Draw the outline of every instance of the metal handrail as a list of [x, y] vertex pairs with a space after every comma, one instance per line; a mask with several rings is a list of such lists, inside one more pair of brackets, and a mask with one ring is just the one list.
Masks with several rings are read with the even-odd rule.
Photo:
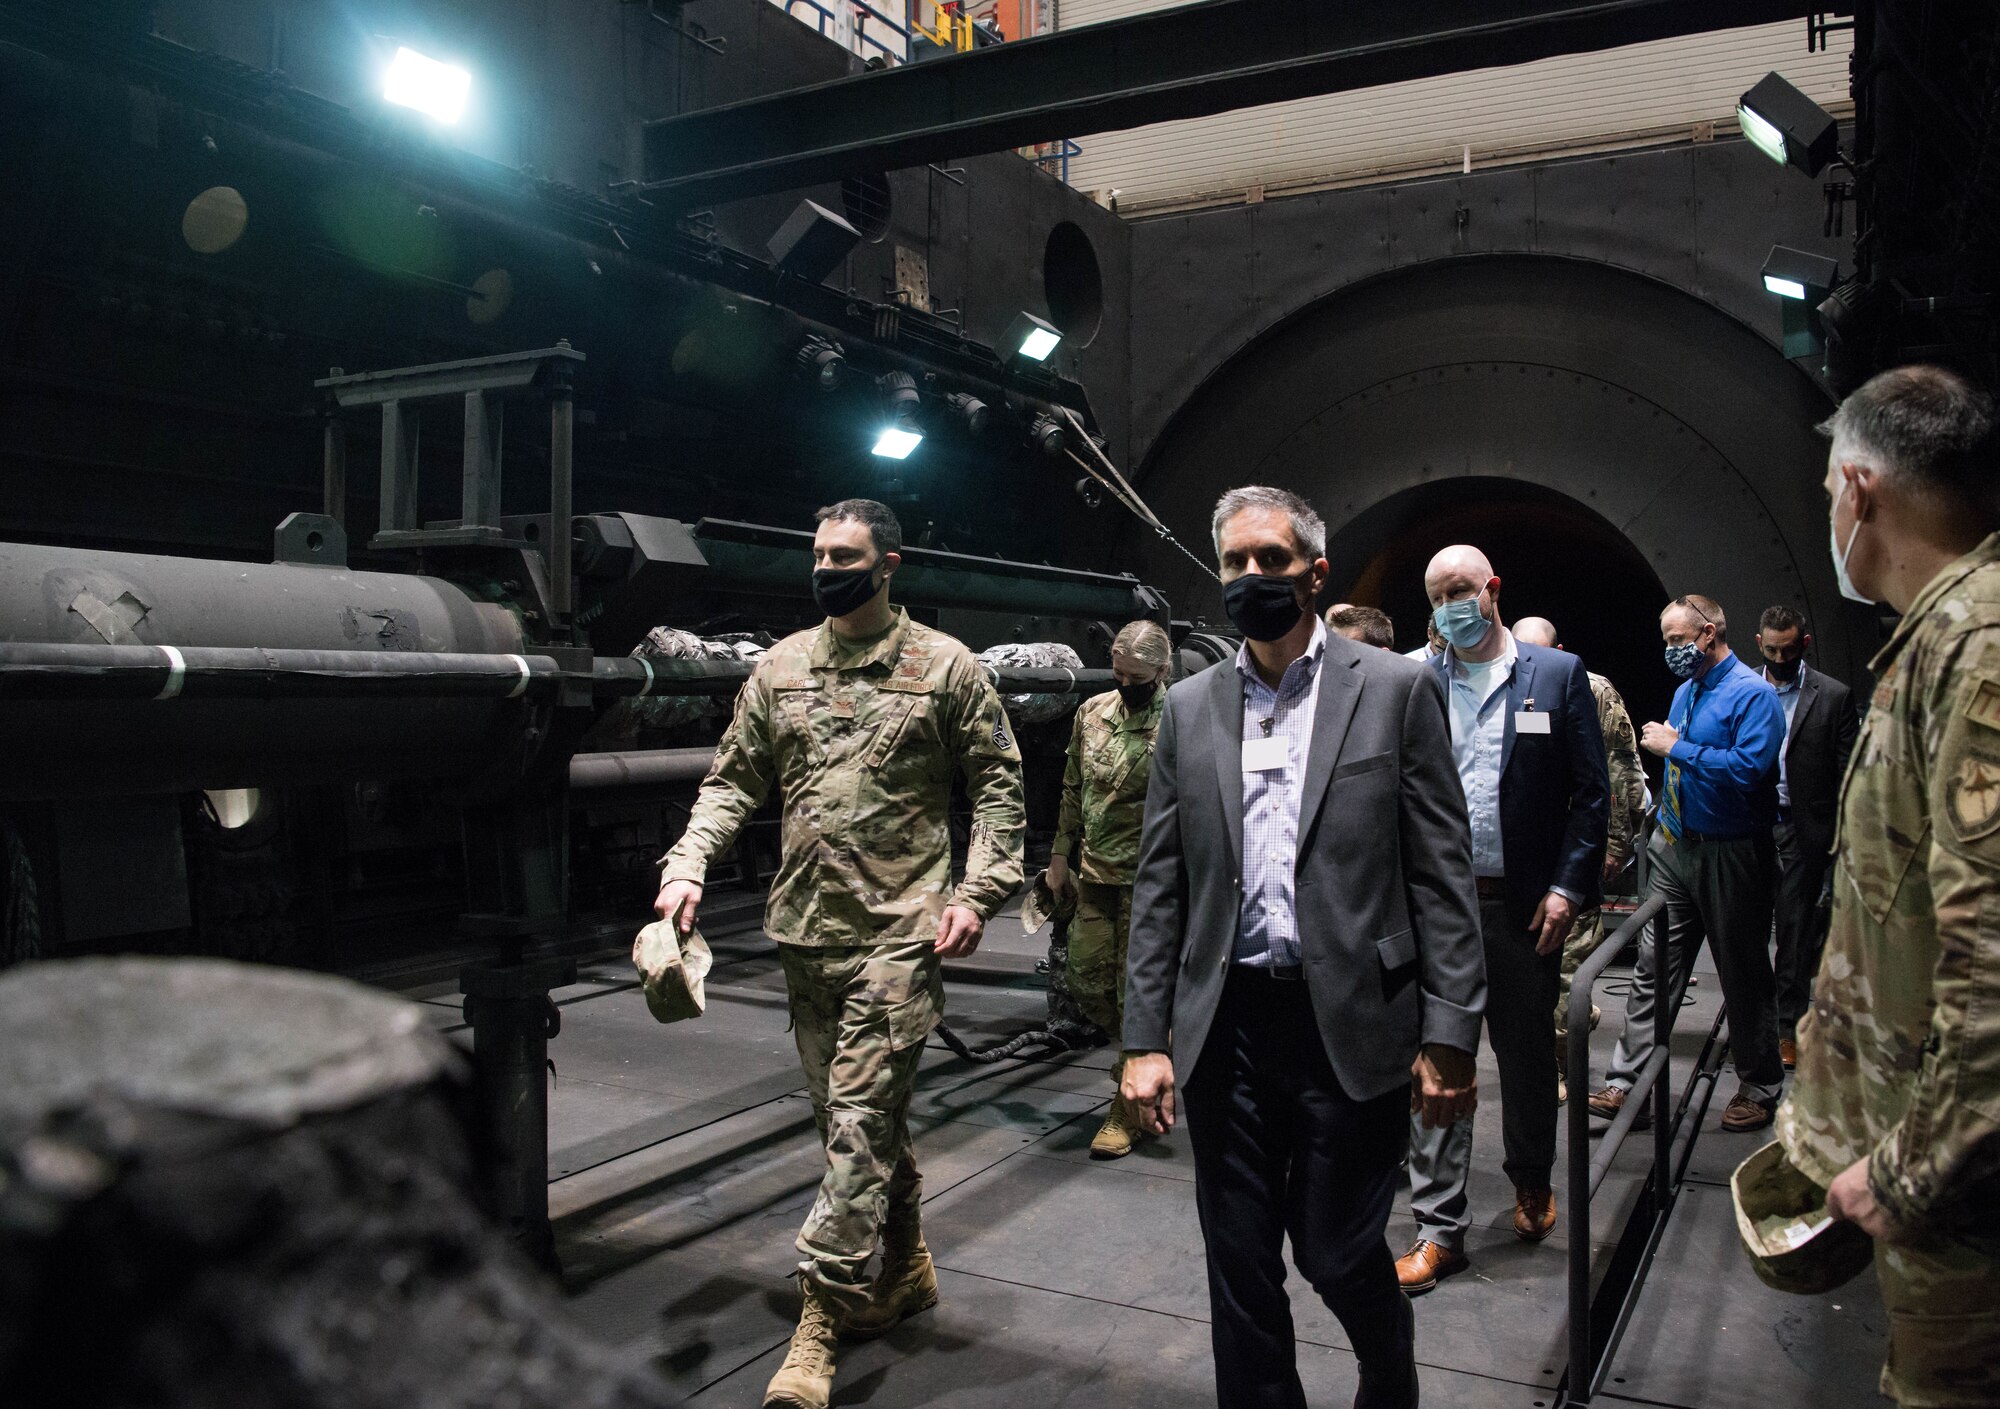
[[[1631, 1315], [1641, 1279], [1659, 1242], [1691, 1157], [1727, 1045], [1723, 1015], [1719, 1012], [1677, 1108], [1674, 1103], [1669, 1076], [1672, 1036], [1689, 977], [1679, 972], [1679, 956], [1667, 951], [1665, 933], [1655, 934], [1654, 1048], [1592, 1158], [1588, 1100], [1575, 1093], [1567, 1109], [1568, 1135], [1567, 1178], [1572, 1227], [1568, 1248], [1568, 1362], [1560, 1404], [1566, 1407], [1588, 1405], [1608, 1368], [1610, 1356]], [[1593, 1242], [1590, 1232], [1590, 1204], [1646, 1104], [1651, 1103], [1654, 1144], [1652, 1168], [1606, 1276], [1606, 1285], [1620, 1303], [1609, 1325], [1599, 1330], [1591, 1284]], [[1582, 1073], [1588, 1085], [1591, 998], [1597, 978], [1666, 909], [1663, 898], [1653, 893], [1582, 963], [1573, 978], [1568, 1010], [1567, 1063], [1572, 1078]], [[1640, 846], [1640, 894], [1649, 890], [1649, 835]], [[1684, 1129], [1686, 1135], [1677, 1163], [1673, 1146]]]

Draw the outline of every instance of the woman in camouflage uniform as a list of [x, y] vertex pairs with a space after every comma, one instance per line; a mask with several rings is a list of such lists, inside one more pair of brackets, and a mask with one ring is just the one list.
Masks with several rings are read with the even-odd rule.
[[[1118, 1041], [1122, 1026], [1127, 940], [1147, 786], [1171, 659], [1171, 644], [1162, 626], [1143, 619], [1126, 625], [1113, 641], [1112, 663], [1117, 689], [1088, 699], [1076, 711], [1068, 754], [1059, 819], [1047, 877], [1051, 892], [1058, 895], [1075, 886], [1078, 908], [1069, 929], [1068, 978], [1073, 997], [1086, 1016]], [[1122, 1099], [1115, 1097], [1110, 1112], [1090, 1146], [1094, 1158], [1118, 1158], [1130, 1152], [1140, 1124], [1127, 1115]], [[1069, 861], [1081, 842], [1081, 854], [1073, 877]], [[1111, 1070], [1115, 1089], [1121, 1076], [1122, 1058]]]

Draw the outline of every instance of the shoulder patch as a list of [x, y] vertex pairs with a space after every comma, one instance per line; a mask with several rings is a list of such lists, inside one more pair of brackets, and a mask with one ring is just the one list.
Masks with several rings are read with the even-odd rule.
[[1946, 784], [1947, 811], [1956, 834], [1962, 843], [1978, 840], [2000, 827], [2000, 761], [1975, 754], [1961, 756]]
[[1963, 711], [1969, 721], [2000, 731], [2000, 682], [1982, 678]]
[[996, 719], [992, 729], [992, 740], [995, 747], [1003, 751], [1012, 750], [1013, 744], [1003, 712]]

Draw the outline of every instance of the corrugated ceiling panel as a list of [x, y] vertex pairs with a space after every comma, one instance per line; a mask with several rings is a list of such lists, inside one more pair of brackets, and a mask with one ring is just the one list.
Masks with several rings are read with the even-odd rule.
[[[1069, 180], [1081, 190], [1118, 191], [1121, 210], [1239, 194], [1255, 184], [1282, 189], [1462, 167], [1467, 147], [1474, 167], [1548, 153], [1687, 136], [1695, 123], [1714, 120], [1719, 136], [1733, 134], [1735, 101], [1763, 74], [1776, 68], [1823, 105], [1845, 111], [1849, 35], [1833, 34], [1831, 50], [1808, 54], [1803, 23], [1792, 22], [1722, 31], [1276, 104], [1199, 119], [1078, 137], [1083, 152], [1069, 163]], [[1155, 0], [1061, 0], [1058, 16], [1062, 28], [1168, 7]]]
[[1107, 20], [1176, 7], [1196, 0], [1055, 0], [1055, 28], [1070, 29]]

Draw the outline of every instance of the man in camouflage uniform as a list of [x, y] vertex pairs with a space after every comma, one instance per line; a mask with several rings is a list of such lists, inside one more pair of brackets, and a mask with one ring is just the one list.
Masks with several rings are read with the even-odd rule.
[[[1635, 731], [1622, 698], [1607, 677], [1586, 670], [1604, 743], [1610, 784], [1610, 803], [1603, 880], [1608, 887], [1632, 860], [1642, 830], [1647, 789]], [[1604, 938], [1601, 909], [1595, 906], [1579, 917], [1565, 945], [1561, 964], [1555, 1022], [1559, 1100], [1566, 1100], [1567, 1016], [1573, 975]], [[1555, 627], [1547, 618], [1529, 617], [1514, 624], [1516, 639], [1560, 650]], [[1592, 1028], [1599, 1013], [1592, 1005]]]
[[[940, 960], [972, 953], [988, 920], [1021, 883], [1024, 818], [1020, 757], [997, 694], [966, 647], [888, 605], [888, 579], [900, 562], [900, 529], [891, 511], [872, 500], [847, 500], [818, 512], [813, 591], [829, 620], [774, 645], [744, 686], [684, 834], [665, 858], [658, 912], [690, 930], [707, 868], [776, 783], [783, 796], [782, 859], [767, 902], [765, 929], [779, 943], [797, 1046], [824, 1144], [827, 1170], [798, 1240], [804, 1307], [790, 1351], [766, 1393], [765, 1405], [820, 1409], [828, 1403], [838, 1334], [877, 1335], [937, 1300], [937, 1284], [918, 1221], [921, 1185], [906, 1120], [923, 1043], [943, 1012]], [[954, 766], [963, 773], [973, 813], [965, 879], [952, 890], [948, 807]], [[879, 1243], [884, 1259], [872, 1286], [866, 1272]]]
[[[1120, 630], [1110, 653], [1117, 688], [1086, 700], [1075, 713], [1048, 876], [1050, 890], [1059, 895], [1071, 887], [1070, 856], [1082, 844], [1076, 879], [1077, 909], [1068, 932], [1068, 975], [1071, 994], [1086, 1017], [1118, 1041], [1123, 1028], [1123, 999], [1132, 898], [1154, 744], [1163, 708], [1171, 648], [1165, 629], [1150, 621], [1135, 621]], [[1093, 1159], [1119, 1158], [1131, 1152], [1141, 1125], [1116, 1095], [1109, 1113], [1090, 1146]], [[1111, 1072], [1115, 1092], [1122, 1078], [1122, 1055]]]
[[1831, 927], [1810, 1007], [1799, 1028], [1797, 1078], [1776, 1125], [1790, 1162], [1828, 1190], [1827, 1208], [1876, 1238], [1876, 1267], [1891, 1330], [1882, 1390], [1903, 1405], [1944, 1406], [2000, 1404], [2000, 532], [2000, 475], [1996, 475], [1993, 401], [1952, 373], [1932, 367], [1906, 367], [1880, 375], [1852, 394], [1827, 424], [1833, 549], [1843, 592], [1857, 600], [1886, 601], [1904, 617], [1872, 665], [1878, 686], [1843, 788]]

